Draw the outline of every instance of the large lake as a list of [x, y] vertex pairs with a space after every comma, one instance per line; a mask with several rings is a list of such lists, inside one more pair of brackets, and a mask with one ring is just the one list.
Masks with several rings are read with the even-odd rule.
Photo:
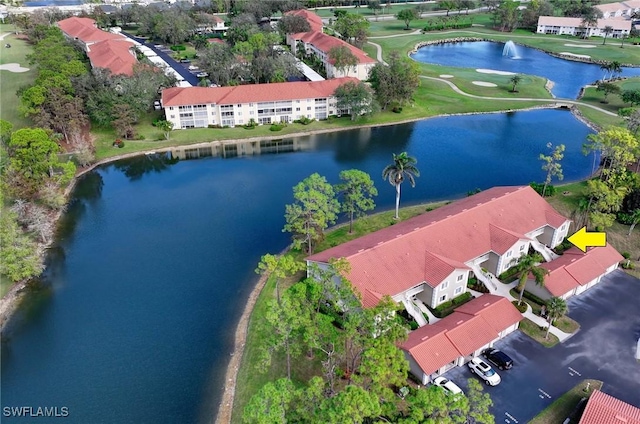
[[[566, 182], [581, 179], [590, 174], [592, 159], [581, 154], [581, 147], [590, 130], [565, 110], [539, 110], [504, 114], [446, 117], [384, 128], [353, 130], [263, 144], [262, 150], [298, 150], [288, 153], [176, 161], [165, 155], [150, 155], [106, 165], [86, 175], [78, 184], [51, 257], [46, 279], [49, 288], [29, 297], [21, 311], [11, 323], [2, 352], [2, 406], [69, 407], [69, 417], [61, 420], [67, 423], [185, 423], [208, 422], [215, 414], [223, 389], [225, 368], [232, 348], [234, 328], [256, 279], [254, 269], [262, 253], [282, 251], [290, 237], [282, 232], [284, 205], [292, 200], [292, 186], [315, 171], [336, 183], [339, 171], [356, 167], [370, 173], [379, 189], [378, 210], [393, 207], [395, 190], [379, 175], [394, 153], [405, 151], [416, 157], [422, 174], [414, 189], [404, 185], [402, 204], [463, 197], [470, 190], [498, 185], [518, 185], [544, 179], [538, 154], [547, 153], [546, 142], [567, 145], [563, 165]], [[231, 156], [259, 148], [259, 143], [208, 149], [210, 154]], [[11, 419], [11, 422], [31, 422], [35, 419]], [[37, 418], [39, 423], [62, 419]]]
[[[574, 99], [578, 96], [580, 88], [588, 84], [592, 84], [605, 76], [599, 65], [566, 60], [557, 58], [538, 50], [517, 45], [517, 58], [503, 56], [504, 43], [490, 42], [461, 42], [459, 43], [447, 43], [422, 47], [410, 57], [420, 62], [459, 67], [474, 68], [481, 68], [533, 75], [544, 77], [554, 82], [551, 92], [555, 97]], [[628, 77], [640, 75], [640, 68], [633, 68], [625, 67], [620, 75]], [[582, 48], [580, 54], [589, 55], [589, 48]], [[477, 80], [483, 81], [483, 74], [479, 73]], [[611, 44], [620, 42], [617, 40], [608, 40]], [[577, 49], [568, 47], [568, 51]], [[568, 44], [572, 44], [568, 38]]]

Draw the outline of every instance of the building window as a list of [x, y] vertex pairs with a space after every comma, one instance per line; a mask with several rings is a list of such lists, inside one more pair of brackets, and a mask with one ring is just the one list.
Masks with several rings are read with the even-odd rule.
[[506, 257], [511, 257], [512, 253], [511, 251], [508, 251], [506, 255]]
[[171, 120], [172, 119], [175, 119], [175, 115], [170, 115]]
[[455, 291], [455, 295], [459, 295], [462, 292], [463, 288], [461, 285], [460, 287], [456, 288]]
[[525, 245], [521, 245], [520, 247], [520, 251], [523, 251], [525, 247]]
[[443, 290], [448, 288], [448, 281], [446, 281], [442, 283], [441, 286], [440, 290]]
[[250, 115], [254, 115], [254, 111], [252, 110], [248, 113], [250, 113]]
[[311, 108], [309, 105], [307, 108], [307, 111], [310, 111], [311, 109]]
[[442, 302], [446, 301], [447, 297], [447, 295], [445, 294], [440, 297], [440, 302]]
[[298, 113], [300, 111], [300, 107], [297, 107], [296, 110]]
[[463, 279], [464, 275], [462, 274], [461, 274], [457, 276], [457, 281], [461, 281]]
[[242, 111], [238, 111], [238, 116], [242, 116]]

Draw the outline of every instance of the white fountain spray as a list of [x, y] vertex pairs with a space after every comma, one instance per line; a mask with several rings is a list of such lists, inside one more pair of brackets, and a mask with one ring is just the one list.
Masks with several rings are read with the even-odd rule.
[[514, 42], [510, 40], [505, 43], [502, 54], [504, 57], [508, 57], [514, 59], [518, 59], [520, 58], [518, 54], [517, 48]]

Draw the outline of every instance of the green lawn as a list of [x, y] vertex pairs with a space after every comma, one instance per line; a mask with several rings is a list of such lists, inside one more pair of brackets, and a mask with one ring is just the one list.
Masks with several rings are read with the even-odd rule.
[[[22, 116], [18, 111], [20, 100], [16, 93], [19, 88], [33, 83], [36, 77], [36, 71], [31, 68], [28, 72], [16, 73], [5, 70], [0, 70], [0, 119], [6, 120], [12, 123], [16, 129], [32, 125], [31, 120]], [[27, 64], [26, 55], [32, 52], [32, 48], [27, 42], [16, 37], [15, 34], [10, 34], [4, 38], [0, 44], [0, 64], [17, 63], [23, 67], [31, 67]], [[0, 34], [14, 30], [12, 25], [0, 25]], [[6, 42], [12, 46], [10, 49], [5, 47]]]
[[563, 423], [566, 418], [571, 418], [570, 423], [578, 423], [580, 416], [572, 416], [582, 398], [589, 398], [595, 389], [601, 389], [603, 382], [596, 380], [583, 380], [583, 381], [557, 399], [533, 419], [529, 424], [554, 424]]
[[576, 321], [572, 319], [567, 316], [563, 316], [555, 321], [553, 325], [562, 331], [566, 333], [572, 334], [579, 330], [580, 326]]
[[524, 318], [520, 323], [519, 328], [523, 333], [530, 337], [544, 346], [549, 348], [555, 346], [560, 340], [554, 335], [550, 333], [548, 337], [549, 338], [545, 338], [546, 330], [541, 330], [539, 326], [535, 323], [527, 318]]

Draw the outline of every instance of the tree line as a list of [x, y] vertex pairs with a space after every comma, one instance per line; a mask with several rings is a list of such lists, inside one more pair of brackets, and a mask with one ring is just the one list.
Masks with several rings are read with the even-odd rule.
[[[313, 423], [357, 423], [382, 421], [408, 424], [433, 422], [446, 423], [494, 423], [494, 417], [487, 411], [493, 402], [477, 380], [470, 379], [466, 396], [448, 396], [442, 388], [434, 386], [423, 388], [408, 383], [408, 364], [397, 344], [406, 338], [408, 327], [396, 316], [397, 304], [387, 296], [374, 308], [363, 308], [351, 284], [344, 276], [348, 271], [348, 264], [344, 259], [335, 261], [325, 268], [314, 266], [308, 272], [309, 277], [293, 285], [280, 294], [278, 287], [286, 277], [290, 277], [306, 267], [303, 263], [297, 263], [289, 256], [264, 255], [256, 272], [270, 274], [276, 285], [276, 297], [268, 303], [262, 328], [269, 336], [261, 347], [262, 360], [258, 365], [259, 372], [268, 369], [275, 355], [285, 356], [287, 375], [265, 385], [250, 399], [243, 412], [243, 422], [269, 424], [290, 422]], [[293, 384], [292, 370], [295, 359], [320, 361], [320, 374], [301, 384]]]

